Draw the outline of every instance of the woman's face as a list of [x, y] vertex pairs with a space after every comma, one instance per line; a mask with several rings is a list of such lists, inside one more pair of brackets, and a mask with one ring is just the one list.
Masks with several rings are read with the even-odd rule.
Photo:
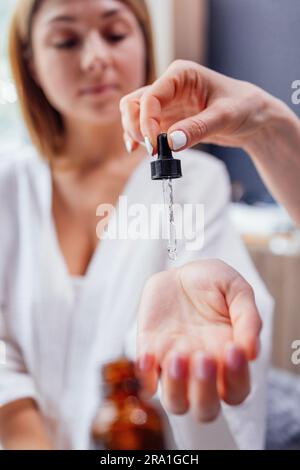
[[66, 120], [77, 121], [99, 125], [106, 125], [120, 120], [119, 103], [121, 97], [145, 84], [145, 43], [142, 31], [135, 16], [127, 6], [118, 0], [44, 0], [34, 19], [32, 32], [33, 62], [33, 72], [36, 80], [51, 104]]

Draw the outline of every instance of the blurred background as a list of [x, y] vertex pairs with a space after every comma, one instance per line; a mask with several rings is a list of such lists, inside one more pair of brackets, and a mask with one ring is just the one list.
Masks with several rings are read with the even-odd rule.
[[[153, 19], [157, 54], [157, 69], [161, 74], [173, 60], [178, 58], [193, 60], [229, 76], [255, 83], [284, 101], [300, 116], [300, 106], [292, 103], [292, 83], [300, 77], [299, 57], [300, 31], [300, 0], [199, 0], [147, 0]], [[293, 365], [291, 361], [293, 340], [300, 339], [300, 325], [299, 316], [300, 294], [298, 286], [300, 277], [300, 234], [284, 210], [273, 199], [263, 184], [250, 160], [242, 150], [212, 146], [203, 148], [225, 162], [232, 182], [232, 218], [241, 234], [260, 273], [276, 301], [273, 364], [300, 374], [300, 365]], [[6, 154], [20, 142], [29, 140], [20, 118], [16, 93], [11, 79], [7, 56], [7, 34], [10, 15], [16, 0], [6, 0], [0, 3], [0, 133], [1, 143], [0, 154]]]

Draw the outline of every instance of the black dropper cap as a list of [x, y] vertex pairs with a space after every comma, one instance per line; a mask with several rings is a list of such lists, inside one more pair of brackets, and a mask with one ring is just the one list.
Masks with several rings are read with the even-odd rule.
[[151, 163], [151, 175], [153, 180], [174, 179], [182, 177], [181, 165], [181, 161], [173, 158], [172, 152], [170, 147], [168, 143], [167, 134], [160, 134], [158, 137], [158, 159]]

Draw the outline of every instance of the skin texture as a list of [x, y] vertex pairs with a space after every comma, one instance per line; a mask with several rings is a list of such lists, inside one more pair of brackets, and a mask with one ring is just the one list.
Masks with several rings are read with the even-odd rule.
[[142, 88], [123, 98], [120, 103], [125, 139], [132, 141], [132, 150], [136, 149], [146, 136], [149, 139], [155, 155], [157, 148], [157, 135], [162, 132], [168, 132], [169, 144], [173, 148], [171, 136], [174, 131], [183, 131], [186, 137], [186, 144], [179, 151], [202, 142], [242, 148], [249, 154], [265, 182], [274, 195], [287, 209], [298, 225], [300, 225], [300, 193], [299, 189], [300, 167], [299, 149], [300, 143], [300, 123], [298, 118], [284, 103], [252, 84], [227, 77], [195, 63], [187, 61], [175, 61], [169, 68], [153, 85]]

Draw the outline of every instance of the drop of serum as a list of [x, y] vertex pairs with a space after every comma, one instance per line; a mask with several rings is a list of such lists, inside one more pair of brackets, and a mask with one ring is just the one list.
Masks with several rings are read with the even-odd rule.
[[167, 134], [160, 134], [158, 137], [158, 159], [151, 163], [151, 176], [153, 180], [162, 180], [163, 186], [164, 205], [166, 214], [168, 231], [168, 255], [170, 260], [175, 261], [177, 258], [177, 251], [176, 228], [174, 216], [174, 206], [173, 183], [173, 179], [182, 178], [181, 164], [180, 160], [174, 159], [170, 146], [169, 148]]

